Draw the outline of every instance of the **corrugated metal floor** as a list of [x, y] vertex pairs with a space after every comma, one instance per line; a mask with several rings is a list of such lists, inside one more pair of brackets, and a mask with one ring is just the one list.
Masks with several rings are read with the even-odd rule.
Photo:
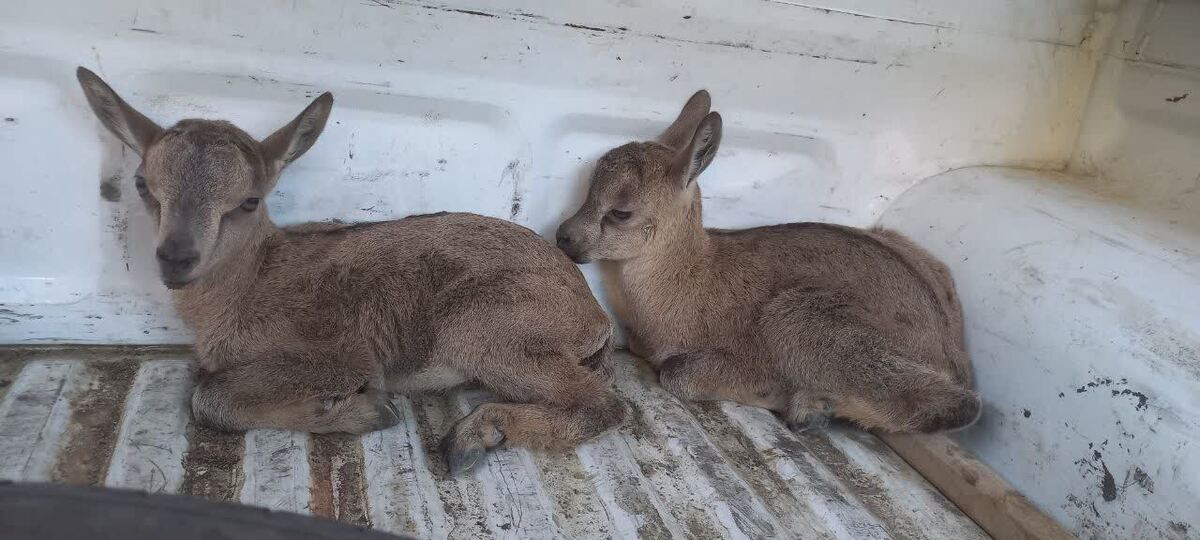
[[392, 429], [363, 436], [313, 435], [267, 430], [238, 434], [220, 433], [191, 424], [187, 405], [191, 376], [186, 352], [166, 349], [104, 350], [0, 351], [0, 478], [93, 484], [186, 494], [332, 518], [432, 538], [666, 538], [984, 538], [984, 533], [874, 436], [840, 427], [822, 434], [796, 436], [765, 411], [729, 404], [682, 404], [658, 387], [644, 363], [624, 354], [618, 355], [618, 390], [633, 410], [625, 427], [567, 454], [545, 455], [516, 450], [497, 451], [470, 477], [449, 477], [436, 447], [447, 426], [487, 396], [473, 389], [397, 401], [407, 420]]

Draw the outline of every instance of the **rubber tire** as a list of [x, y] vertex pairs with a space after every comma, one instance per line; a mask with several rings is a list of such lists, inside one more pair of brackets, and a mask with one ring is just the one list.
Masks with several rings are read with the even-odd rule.
[[275, 512], [261, 508], [225, 503], [216, 503], [196, 498], [125, 490], [45, 484], [0, 482], [0, 538], [7, 540], [42, 540], [109, 539], [118, 540], [160, 538], [172, 540], [277, 540], [301, 538], [312, 539], [394, 540], [400, 537], [344, 523], [295, 514]]

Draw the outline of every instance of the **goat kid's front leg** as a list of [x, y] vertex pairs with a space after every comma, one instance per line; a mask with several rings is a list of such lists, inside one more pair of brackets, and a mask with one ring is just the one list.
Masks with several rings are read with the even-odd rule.
[[565, 360], [560, 364], [497, 369], [495, 373], [483, 374], [477, 378], [485, 387], [514, 402], [482, 404], [453, 426], [441, 442], [451, 474], [460, 474], [475, 467], [489, 450], [500, 446], [529, 448], [535, 450], [564, 450], [572, 448], [622, 423], [626, 414], [625, 407], [606, 381], [604, 374], [586, 369], [573, 360]]
[[787, 409], [781, 413], [788, 428], [793, 431], [798, 433], [821, 430], [827, 427], [835, 414], [835, 407], [830, 399], [813, 397], [809, 394], [804, 392], [796, 392], [791, 397]]
[[261, 428], [274, 428], [316, 433], [341, 432], [359, 434], [387, 428], [398, 424], [401, 419], [400, 412], [391, 401], [388, 392], [372, 387], [366, 381], [356, 388], [331, 387], [299, 396], [288, 394], [288, 389], [280, 386], [279, 381], [267, 381], [253, 375], [250, 369], [233, 368], [204, 376], [199, 380], [192, 397], [192, 412], [198, 422], [222, 430], [237, 431]]
[[665, 359], [659, 367], [659, 381], [662, 387], [681, 399], [689, 401], [711, 401], [716, 400], [731, 401], [782, 412], [788, 405], [784, 384], [761, 368], [749, 362], [738, 363], [721, 351], [711, 350], [702, 350], [672, 355]]

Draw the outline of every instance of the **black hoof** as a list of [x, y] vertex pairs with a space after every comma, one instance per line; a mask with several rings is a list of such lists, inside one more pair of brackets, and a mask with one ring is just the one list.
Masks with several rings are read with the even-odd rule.
[[402, 416], [399, 409], [389, 400], [385, 397], [376, 405], [378, 419], [374, 428], [378, 430], [386, 429], [395, 426], [401, 422]]
[[787, 427], [792, 431], [798, 433], [810, 432], [823, 430], [828, 427], [832, 418], [832, 414], [826, 413], [814, 412], [797, 421], [786, 422]]
[[463, 443], [452, 432], [443, 439], [442, 449], [451, 475], [460, 475], [468, 472], [481, 462], [486, 452], [482, 444], [469, 442]]

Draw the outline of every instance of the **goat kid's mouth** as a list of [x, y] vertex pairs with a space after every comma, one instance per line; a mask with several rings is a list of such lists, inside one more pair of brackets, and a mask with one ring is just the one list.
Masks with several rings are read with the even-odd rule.
[[573, 249], [561, 247], [557, 248], [576, 264], [587, 264], [593, 260], [588, 254], [579, 252]]
[[162, 278], [162, 283], [169, 289], [173, 290], [177, 290], [181, 289], [185, 287], [193, 281], [190, 279], [180, 279], [166, 278]]

